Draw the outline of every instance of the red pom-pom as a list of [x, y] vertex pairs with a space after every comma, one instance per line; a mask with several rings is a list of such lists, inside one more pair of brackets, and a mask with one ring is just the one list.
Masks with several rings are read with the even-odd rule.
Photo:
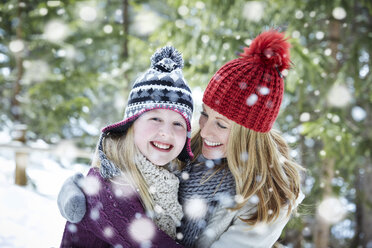
[[290, 45], [283, 33], [281, 33], [275, 30], [271, 30], [262, 33], [255, 38], [249, 48], [247, 47], [244, 48], [244, 52], [240, 56], [244, 59], [249, 59], [251, 62], [253, 57], [254, 62], [262, 63], [266, 66], [273, 67], [277, 67], [279, 71], [290, 68], [290, 53], [289, 51]]

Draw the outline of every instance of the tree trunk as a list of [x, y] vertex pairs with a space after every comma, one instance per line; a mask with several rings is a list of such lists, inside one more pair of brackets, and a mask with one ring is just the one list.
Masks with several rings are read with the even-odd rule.
[[351, 247], [358, 247], [361, 242], [362, 234], [362, 221], [363, 217], [362, 212], [362, 185], [361, 181], [362, 181], [360, 173], [360, 166], [356, 166], [354, 174], [355, 176], [354, 186], [356, 191], [355, 206], [356, 204], [355, 221], [356, 224], [355, 229], [355, 235], [351, 245]]
[[27, 185], [26, 166], [27, 168], [28, 158], [29, 157], [28, 153], [22, 152], [16, 152], [15, 157], [16, 163], [15, 180], [15, 184], [22, 186], [23, 186]]
[[[341, 33], [341, 23], [334, 19], [330, 21], [329, 28], [329, 46], [332, 52], [331, 55], [335, 62], [335, 67], [328, 73], [333, 73], [335, 78], [340, 69], [341, 65], [337, 59], [338, 45], [340, 43]], [[330, 224], [324, 221], [321, 217], [317, 211], [316, 216], [314, 236], [314, 243], [316, 248], [327, 248], [329, 243], [330, 243], [329, 239], [330, 233], [329, 235]], [[334, 174], [334, 170], [335, 158], [326, 158], [323, 164], [322, 172], [321, 177], [321, 181], [324, 185], [324, 189], [322, 199], [332, 196], [332, 187], [331, 182], [333, 178]]]
[[123, 0], [123, 39], [123, 57], [125, 62], [127, 60], [129, 55], [128, 48], [129, 22], [129, 5], [128, 0]]
[[366, 247], [368, 248], [372, 247], [372, 234], [371, 230], [372, 224], [372, 166], [371, 159], [368, 158], [368, 163], [367, 163], [363, 174], [359, 173], [360, 177], [361, 195], [362, 193], [360, 209], [361, 215], [361, 223], [360, 229], [361, 227], [360, 238], [360, 243], [362, 247]]
[[[22, 51], [18, 53], [15, 53], [16, 67], [17, 72], [16, 81], [14, 82], [13, 89], [13, 94], [11, 98], [11, 111], [10, 111], [14, 121], [19, 123], [21, 118], [20, 103], [18, 99], [18, 96], [21, 92], [22, 88], [21, 86], [21, 82], [23, 75], [23, 64]], [[22, 13], [21, 8], [18, 3], [17, 15], [18, 19], [18, 23], [16, 27], [16, 36], [18, 40], [22, 40]]]
[[[358, 195], [360, 196], [360, 215], [361, 215], [359, 224], [361, 225], [359, 227], [360, 231], [359, 242], [362, 246], [368, 248], [372, 247], [372, 233], [371, 229], [372, 225], [372, 160], [372, 156], [370, 146], [372, 143], [372, 133], [370, 129], [372, 122], [372, 118], [370, 114], [368, 114], [366, 120], [364, 124], [365, 125], [364, 129], [362, 133], [362, 137], [367, 140], [363, 143], [369, 148], [361, 150], [366, 150], [363, 155], [365, 158], [365, 162], [362, 170], [358, 170], [359, 181], [360, 179], [360, 186], [359, 184], [360, 191]], [[371, 114], [371, 105], [367, 102], [365, 105], [366, 112]], [[370, 91], [365, 93], [370, 94]]]
[[[20, 151], [16, 151], [15, 154], [16, 171], [15, 172], [15, 184], [23, 186], [27, 184], [26, 169], [28, 162], [28, 153], [26, 152]], [[13, 139], [23, 144], [24, 144], [26, 140], [26, 136], [27, 126], [25, 125], [16, 125], [14, 126], [13, 135]]]
[[[13, 139], [24, 144], [26, 141], [26, 134], [27, 126], [19, 123], [22, 123], [21, 109], [21, 105], [18, 99], [19, 94], [21, 93], [22, 89], [21, 81], [23, 76], [23, 64], [22, 51], [18, 52], [20, 53], [15, 53], [16, 65], [17, 75], [16, 80], [13, 87], [13, 94], [11, 98], [11, 114], [15, 123], [13, 133]], [[16, 170], [15, 173], [15, 184], [23, 186], [27, 184], [26, 169], [28, 161], [28, 154], [24, 152], [16, 152], [15, 155]], [[17, 11], [18, 23], [16, 27], [16, 36], [18, 40], [22, 40], [22, 11], [19, 0], [17, 6]]]
[[[316, 248], [326, 248], [328, 247], [329, 239], [329, 234], [330, 224], [324, 221], [317, 211], [316, 216], [316, 218], [314, 230], [314, 243]], [[324, 186], [323, 195], [322, 199], [324, 199], [332, 195], [332, 185], [331, 183], [334, 176], [334, 169], [335, 159], [331, 158], [328, 158], [324, 160], [322, 173], [321, 176], [321, 182]]]
[[[123, 61], [127, 61], [129, 57], [129, 25], [130, 27], [129, 18], [129, 1], [127, 0], [123, 0], [123, 52], [122, 50]], [[128, 99], [130, 90], [131, 90], [131, 84], [128, 75], [128, 73], [124, 72], [123, 79], [124, 77], [126, 85], [123, 90], [123, 93], [124, 99]]]

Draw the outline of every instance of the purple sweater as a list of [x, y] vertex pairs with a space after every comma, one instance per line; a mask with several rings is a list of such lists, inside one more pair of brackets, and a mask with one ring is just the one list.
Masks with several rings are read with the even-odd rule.
[[128, 248], [141, 247], [141, 244], [147, 247], [170, 247], [183, 247], [153, 224], [153, 222], [146, 216], [138, 194], [128, 185], [120, 185], [114, 184], [102, 178], [98, 168], [91, 168], [87, 176], [89, 182], [93, 182], [90, 188], [97, 186], [98, 190], [98, 194], [89, 194], [85, 192], [87, 203], [87, 212], [81, 222], [74, 224], [67, 222], [65, 228], [62, 240], [61, 247], [93, 247], [97, 248], [106, 247], [117, 247]]

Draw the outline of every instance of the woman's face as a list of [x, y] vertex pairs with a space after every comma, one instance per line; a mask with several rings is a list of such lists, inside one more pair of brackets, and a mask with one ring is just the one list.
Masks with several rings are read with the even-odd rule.
[[210, 159], [220, 159], [226, 157], [227, 146], [229, 138], [232, 121], [215, 111], [203, 103], [203, 110], [199, 119], [199, 123], [201, 131], [200, 133], [202, 138], [203, 143], [202, 148], [202, 153], [205, 158]]

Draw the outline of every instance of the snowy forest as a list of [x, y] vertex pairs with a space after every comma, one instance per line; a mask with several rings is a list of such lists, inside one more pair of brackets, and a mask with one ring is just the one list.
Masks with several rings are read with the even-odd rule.
[[372, 72], [372, 1], [366, 0], [245, 1], [241, 0], [91, 0], [87, 1], [61, 0], [6, 0], [0, 2], [0, 247], [55, 247], [59, 245], [65, 223], [57, 208], [56, 198], [63, 181], [78, 171], [85, 173], [89, 169], [91, 157], [102, 127], [122, 119], [124, 109], [133, 80], [150, 65], [149, 58], [156, 49], [165, 45], [172, 45], [182, 52], [185, 63], [184, 74], [193, 92], [196, 109], [193, 122], [197, 123], [203, 91], [214, 73], [226, 62], [237, 57], [256, 35], [265, 30], [276, 29], [285, 32], [291, 44], [291, 68], [285, 76], [285, 93], [275, 128], [281, 131], [292, 149], [291, 155], [305, 168], [302, 184], [305, 199], [282, 233], [279, 243], [292, 248], [361, 247], [372, 248]]

